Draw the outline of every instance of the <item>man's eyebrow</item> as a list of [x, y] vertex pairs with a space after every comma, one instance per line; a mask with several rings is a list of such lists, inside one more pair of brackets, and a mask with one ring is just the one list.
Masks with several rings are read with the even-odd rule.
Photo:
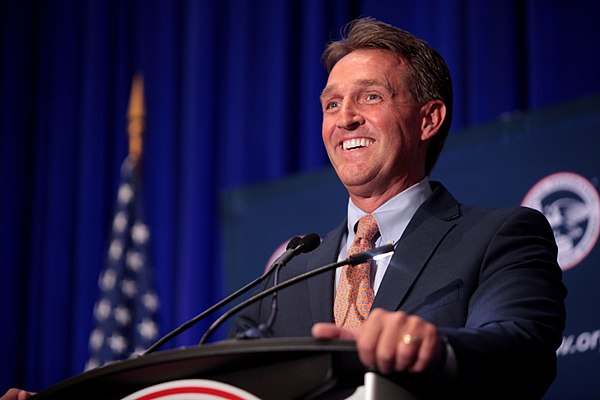
[[322, 91], [320, 97], [321, 100], [326, 97], [334, 90], [332, 86], [326, 86]]
[[382, 81], [374, 79], [362, 79], [355, 82], [356, 85], [362, 88], [371, 87], [375, 86], [376, 87], [380, 87], [384, 89], [389, 92], [393, 92], [393, 89], [391, 85], [386, 81]]
[[[362, 89], [369, 87], [380, 87], [386, 90], [391, 93], [393, 93], [393, 88], [387, 82], [383, 82], [379, 80], [373, 79], [361, 79], [354, 82], [353, 81], [353, 85], [358, 87]], [[332, 92], [334, 91], [335, 87], [333, 86], [326, 86], [323, 90], [320, 96], [321, 99], [328, 96]]]

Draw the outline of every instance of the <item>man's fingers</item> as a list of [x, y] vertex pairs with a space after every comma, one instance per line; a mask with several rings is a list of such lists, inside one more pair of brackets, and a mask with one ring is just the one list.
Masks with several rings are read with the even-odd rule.
[[401, 312], [391, 312], [378, 309], [374, 309], [363, 327], [361, 335], [357, 339], [357, 348], [361, 361], [368, 367], [376, 367], [381, 373], [390, 373], [394, 371], [404, 371], [421, 372], [434, 361], [439, 352], [439, 341], [436, 327], [420, 318]]
[[357, 337], [358, 331], [351, 331], [341, 328], [337, 326], [333, 323], [316, 323], [312, 328], [312, 336], [317, 339], [340, 339], [353, 340]]
[[389, 373], [395, 368], [397, 357], [397, 328], [405, 323], [406, 318], [406, 314], [400, 312], [395, 314], [379, 309], [373, 309], [363, 329], [362, 334], [357, 343], [358, 350], [361, 361], [367, 366], [376, 368], [383, 373]]
[[440, 347], [446, 345], [438, 339], [437, 329], [431, 328], [430, 330], [426, 330], [419, 349], [418, 356], [411, 368], [410, 371], [415, 372], [422, 372], [430, 365], [439, 358], [439, 356], [442, 350]]
[[420, 372], [437, 359], [440, 352], [440, 342], [438, 338], [437, 328], [418, 317], [412, 316], [402, 312], [391, 312], [378, 309], [374, 309], [362, 329], [352, 330], [343, 329], [332, 323], [317, 323], [312, 328], [312, 336], [317, 339], [341, 339], [356, 340], [359, 358], [364, 365], [370, 368], [376, 368], [383, 373], [390, 373], [394, 371], [403, 371]]
[[24, 400], [28, 399], [36, 393], [24, 391], [21, 391], [18, 395], [18, 400]]
[[24, 400], [29, 398], [35, 394], [35, 393], [31, 392], [23, 391], [25, 390], [14, 388], [10, 388], [1, 398], [0, 396], [0, 400]]

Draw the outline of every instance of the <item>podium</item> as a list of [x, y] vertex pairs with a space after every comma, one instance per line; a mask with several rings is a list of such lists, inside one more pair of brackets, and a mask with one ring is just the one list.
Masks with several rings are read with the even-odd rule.
[[162, 351], [126, 360], [114, 362], [78, 375], [50, 387], [34, 396], [34, 400], [76, 399], [103, 400], [122, 399], [138, 391], [161, 383], [180, 380], [199, 379], [221, 382], [246, 391], [263, 400], [276, 399], [345, 399], [349, 398], [396, 399], [417, 399], [412, 394], [397, 384], [366, 369], [360, 362], [353, 341], [318, 341], [311, 338], [276, 338], [241, 341], [225, 341], [198, 347]]

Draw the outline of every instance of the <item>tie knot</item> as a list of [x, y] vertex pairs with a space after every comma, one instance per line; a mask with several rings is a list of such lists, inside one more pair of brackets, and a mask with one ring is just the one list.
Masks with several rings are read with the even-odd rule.
[[359, 219], [356, 235], [357, 238], [361, 238], [370, 242], [372, 241], [379, 232], [378, 224], [375, 219], [374, 214], [368, 214]]

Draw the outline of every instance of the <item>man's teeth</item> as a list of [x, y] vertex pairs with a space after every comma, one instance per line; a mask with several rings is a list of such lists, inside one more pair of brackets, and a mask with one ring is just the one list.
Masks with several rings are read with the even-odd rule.
[[366, 147], [370, 146], [373, 142], [373, 140], [365, 138], [355, 138], [344, 141], [342, 144], [343, 150], [349, 150], [358, 148], [362, 147]]

